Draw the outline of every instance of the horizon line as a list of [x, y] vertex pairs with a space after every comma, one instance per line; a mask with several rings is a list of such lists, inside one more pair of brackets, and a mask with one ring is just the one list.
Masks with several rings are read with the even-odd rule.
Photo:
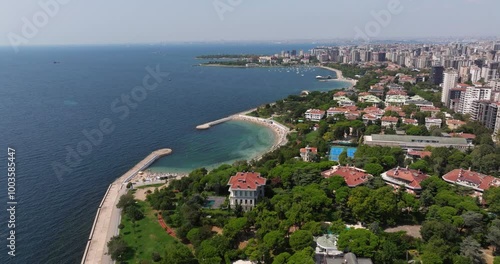
[[[432, 36], [427, 37], [398, 37], [376, 38], [372, 38], [372, 42], [368, 43], [361, 40], [350, 38], [335, 38], [313, 39], [306, 39], [262, 40], [190, 40], [168, 41], [128, 42], [104, 43], [56, 43], [32, 44], [20, 45], [23, 47], [44, 47], [67, 46], [107, 46], [128, 45], [132, 46], [141, 45], [151, 45], [174, 44], [228, 44], [237, 43], [260, 44], [264, 43], [271, 44], [324, 44], [327, 42], [333, 42], [337, 41], [346, 42], [350, 42], [361, 45], [365, 44], [380, 44], [380, 42], [387, 42], [392, 41], [396, 42], [401, 41], [441, 41], [450, 41], [450, 39], [459, 39], [463, 40], [468, 39], [476, 41], [500, 41], [500, 36], [438, 36], [440, 37]], [[6, 44], [0, 44], [0, 48], [12, 47], [12, 45]]]

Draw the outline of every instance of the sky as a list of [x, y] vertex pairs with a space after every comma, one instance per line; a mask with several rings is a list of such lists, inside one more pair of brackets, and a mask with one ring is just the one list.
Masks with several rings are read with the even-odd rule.
[[[0, 45], [21, 44], [25, 45], [94, 44], [178, 42], [255, 41], [316, 40], [360, 38], [361, 34], [377, 39], [454, 36], [498, 36], [500, 21], [500, 1], [496, 0], [175, 0], [0, 0]], [[375, 14], [390, 14], [390, 18], [382, 15], [377, 19]], [[387, 7], [390, 3], [395, 4], [393, 8]], [[45, 4], [51, 8], [41, 7]]]

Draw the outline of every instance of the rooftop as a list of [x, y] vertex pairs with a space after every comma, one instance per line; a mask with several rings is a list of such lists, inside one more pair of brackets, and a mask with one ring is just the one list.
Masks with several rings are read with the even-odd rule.
[[[462, 145], [467, 145], [467, 141], [462, 138], [448, 138], [444, 137], [422, 136], [398, 135], [384, 135], [374, 134], [370, 136], [371, 141], [401, 142], [416, 143], [429, 143], [457, 145], [464, 144]], [[365, 139], [366, 142], [366, 136]]]
[[483, 174], [469, 170], [459, 169], [455, 169], [444, 175], [443, 174], [443, 179], [448, 182], [460, 184], [461, 185], [470, 187], [482, 192], [492, 187], [500, 187], [500, 179], [496, 178], [492, 176]]
[[307, 148], [302, 148], [300, 149], [300, 153], [306, 153], [308, 150], [313, 153], [317, 153], [317, 148], [315, 147], [305, 147]]
[[397, 122], [398, 120], [398, 118], [396, 117], [389, 116], [385, 116], [380, 120], [387, 122]]
[[329, 170], [322, 172], [321, 175], [326, 178], [332, 177], [336, 175], [343, 177], [346, 183], [350, 187], [355, 187], [362, 184], [366, 183], [372, 175], [367, 173], [363, 170], [355, 167], [343, 166], [334, 166]]
[[430, 176], [424, 173], [419, 170], [415, 170], [406, 168], [402, 168], [398, 167], [390, 170], [384, 173], [386, 175], [389, 177], [405, 182], [406, 185], [413, 189], [421, 189], [420, 183], [424, 180], [430, 177]]
[[431, 156], [432, 152], [428, 151], [421, 151], [409, 150], [408, 153], [408, 155], [413, 156], [419, 156], [420, 158], [429, 157]]
[[228, 184], [229, 185], [231, 189], [252, 190], [256, 190], [259, 186], [267, 184], [266, 183], [266, 178], [261, 177], [261, 174], [256, 172], [239, 172], [235, 175], [230, 177]]
[[317, 109], [310, 109], [306, 111], [306, 115], [307, 113], [312, 114], [325, 114], [325, 111]]

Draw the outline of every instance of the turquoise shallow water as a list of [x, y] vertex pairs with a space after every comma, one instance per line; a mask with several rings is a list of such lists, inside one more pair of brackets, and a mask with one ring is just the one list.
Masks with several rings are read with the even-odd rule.
[[239, 160], [248, 160], [256, 157], [269, 150], [275, 142], [276, 137], [272, 130], [266, 127], [247, 122], [239, 121], [230, 121], [211, 127], [210, 129], [198, 131], [194, 137], [188, 141], [183, 142], [184, 145], [178, 149], [174, 150], [175, 155], [165, 157], [154, 163], [150, 168], [151, 171], [158, 172], [164, 172], [185, 173], [200, 167], [212, 168], [225, 163], [231, 164], [233, 162]]
[[[242, 45], [104, 46], [66, 47], [25, 47], [17, 55], [9, 48], [0, 48], [0, 128], [1, 148], [14, 147], [16, 151], [18, 209], [16, 213], [17, 255], [15, 259], [8, 258], [7, 254], [0, 254], [0, 263], [79, 263], [82, 256], [97, 208], [109, 184], [154, 150], [167, 147], [173, 149], [174, 153], [158, 162], [154, 167], [181, 171], [248, 158], [266, 150], [272, 143], [272, 133], [268, 129], [247, 123], [230, 122], [216, 126], [206, 131], [197, 131], [196, 126], [307, 90], [323, 90], [339, 89], [349, 84], [338, 82], [317, 82], [313, 77], [332, 73], [318, 69], [297, 70], [285, 69], [242, 69], [193, 66], [201, 62], [194, 57], [203, 54], [243, 53], [272, 54], [285, 50], [313, 48], [311, 45]], [[147, 72], [144, 68], [157, 66], [164, 72], [170, 73], [169, 79], [163, 82], [142, 101], [136, 105], [125, 119], [111, 109], [112, 102], [131, 92], [135, 86], [140, 85]], [[83, 132], [95, 130], [101, 121], [108, 118], [116, 125], [114, 131], [108, 135], [62, 177], [56, 177], [52, 166], [54, 162], [65, 163], [69, 149], [75, 149], [86, 137]], [[0, 177], [0, 210], [5, 212], [6, 206], [6, 177]], [[6, 214], [0, 214], [0, 238], [5, 236], [7, 222]], [[7, 164], [4, 153], [0, 158], [0, 164]]]

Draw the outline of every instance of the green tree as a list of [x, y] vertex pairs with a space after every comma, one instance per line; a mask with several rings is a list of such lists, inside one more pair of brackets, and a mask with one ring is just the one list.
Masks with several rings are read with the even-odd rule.
[[200, 264], [210, 264], [215, 263], [213, 264], [219, 263], [219, 264], [223, 261], [216, 247], [212, 245], [208, 242], [210, 240], [205, 240], [207, 241], [203, 241], [197, 250], [196, 255], [198, 260]]
[[194, 228], [189, 231], [186, 236], [191, 243], [196, 248], [205, 240], [211, 237], [212, 233], [211, 228], [208, 226], [204, 226], [199, 228]]
[[132, 254], [133, 254], [132, 250], [128, 245], [123, 239], [121, 236], [113, 236], [107, 244], [107, 248], [108, 250], [107, 254], [110, 255], [111, 259], [115, 261], [123, 261], [129, 258], [131, 253]]
[[119, 201], [116, 206], [117, 208], [122, 209], [135, 205], [136, 201], [133, 194], [129, 193], [122, 195], [119, 200]]
[[394, 242], [390, 241], [383, 241], [380, 246], [378, 251], [376, 255], [376, 259], [381, 263], [393, 263], [393, 261], [397, 259], [400, 254], [398, 247]]
[[296, 252], [297, 252], [309, 247], [312, 247], [313, 240], [313, 236], [311, 232], [306, 230], [299, 230], [295, 232], [290, 236], [289, 243], [292, 249]]
[[359, 256], [372, 258], [378, 246], [379, 242], [379, 238], [374, 234], [370, 231], [365, 229], [351, 229], [341, 233], [339, 237], [338, 244], [338, 248], [341, 250], [345, 249]]
[[489, 207], [490, 211], [495, 213], [500, 214], [500, 187], [492, 187], [485, 191], [483, 196]]
[[476, 264], [480, 264], [484, 262], [483, 255], [482, 257], [483, 254], [481, 250], [481, 246], [475, 239], [471, 237], [468, 237], [464, 239], [464, 240], [460, 245], [460, 249], [461, 255], [469, 259], [470, 263]]
[[377, 125], [371, 125], [367, 127], [365, 131], [365, 135], [380, 134], [381, 132], [381, 127]]
[[228, 223], [224, 226], [223, 234], [231, 240], [237, 239], [239, 235], [240, 234], [244, 232], [248, 227], [248, 220], [245, 216], [240, 218], [236, 218], [230, 219]]
[[140, 220], [144, 218], [144, 214], [143, 213], [137, 206], [129, 206], [125, 208], [125, 213], [129, 219], [130, 219], [134, 222]]
[[347, 152], [345, 149], [339, 156], [339, 161], [340, 165], [346, 165], [347, 163], [347, 159], [348, 157]]
[[274, 255], [278, 255], [275, 253], [282, 251], [284, 248], [286, 243], [285, 240], [285, 235], [283, 232], [274, 230], [270, 232], [265, 235], [263, 239], [264, 245], [266, 247], [267, 251], [272, 251], [273, 256]]
[[345, 222], [344, 222], [340, 219], [331, 223], [329, 230], [333, 232], [331, 233], [338, 235], [342, 232], [346, 230], [346, 227]]
[[433, 237], [445, 239], [443, 240], [453, 243], [459, 241], [459, 235], [457, 230], [452, 224], [438, 221], [434, 220], [430, 220], [428, 221], [424, 221], [420, 230], [420, 232], [424, 241], [430, 241]]
[[422, 263], [429, 264], [442, 264], [444, 263], [443, 260], [438, 254], [430, 252], [425, 252], [427, 253], [422, 254], [421, 261], [422, 259]]
[[313, 254], [312, 249], [309, 249], [305, 248], [305, 249], [295, 252], [288, 260], [287, 264], [315, 264], [315, 262], [312, 256]]
[[409, 168], [412, 169], [416, 170], [420, 170], [424, 172], [428, 172], [429, 168], [429, 165], [427, 161], [422, 159], [421, 159], [409, 165]]
[[318, 236], [323, 234], [323, 229], [322, 231], [321, 222], [311, 221], [306, 223], [302, 226], [302, 230], [306, 230], [311, 232], [313, 235], [314, 236]]
[[384, 171], [384, 167], [382, 165], [375, 163], [369, 163], [364, 166], [364, 170], [368, 173], [374, 176], [378, 176]]
[[429, 133], [426, 127], [422, 125], [420, 126], [408, 126], [410, 127], [406, 130], [406, 134], [408, 135], [421, 136], [425, 136], [429, 135]]
[[184, 245], [180, 243], [176, 242], [177, 243], [170, 243], [166, 245], [165, 254], [162, 263], [167, 264], [197, 264], [198, 262], [194, 257], [190, 250]]
[[488, 230], [488, 232], [486, 236], [487, 241], [492, 245], [495, 247], [495, 251], [498, 252], [500, 252], [500, 220], [498, 219], [494, 219], [496, 220], [493, 220]]
[[272, 263], [273, 264], [287, 264], [291, 256], [288, 252], [284, 252], [275, 257]]

